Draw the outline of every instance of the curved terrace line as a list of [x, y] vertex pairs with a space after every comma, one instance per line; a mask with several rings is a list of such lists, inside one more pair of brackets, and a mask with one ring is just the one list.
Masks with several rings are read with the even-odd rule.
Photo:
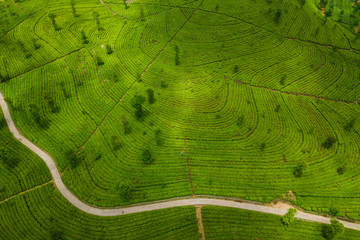
[[[153, 202], [115, 208], [101, 208], [89, 205], [83, 202], [66, 187], [61, 178], [61, 175], [53, 158], [47, 153], [42, 150], [20, 133], [16, 127], [11, 115], [7, 104], [2, 93], [0, 91], [0, 106], [4, 115], [7, 125], [14, 138], [24, 145], [41, 158], [46, 164], [54, 181], [56, 187], [67, 201], [80, 210], [92, 215], [103, 216], [116, 216], [170, 208], [176, 207], [189, 206], [210, 205], [214, 206], [227, 207], [242, 209], [264, 213], [273, 214], [282, 216], [287, 213], [287, 209], [281, 209], [274, 207], [267, 206], [252, 202], [241, 202], [244, 200], [238, 199], [224, 199], [217, 197], [204, 197], [198, 196], [193, 198], [189, 197], [176, 198]], [[332, 218], [298, 211], [296, 218], [309, 221], [327, 224], [329, 224], [331, 219]], [[360, 230], [360, 224], [341, 220], [339, 220], [345, 227], [356, 230]]]

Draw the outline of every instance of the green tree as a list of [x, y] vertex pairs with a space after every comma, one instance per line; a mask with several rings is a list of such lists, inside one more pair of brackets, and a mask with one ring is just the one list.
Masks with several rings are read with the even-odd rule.
[[110, 55], [114, 52], [113, 51], [110, 45], [108, 43], [106, 46], [107, 54]]
[[290, 208], [286, 214], [281, 218], [281, 222], [284, 226], [288, 227], [289, 225], [295, 221], [295, 216], [297, 212], [298, 211], [294, 208]]
[[175, 65], [180, 65], [179, 48], [176, 44], [174, 48], [175, 52]]
[[125, 9], [128, 9], [129, 7], [126, 0], [123, 0], [123, 2]]
[[237, 65], [235, 65], [233, 69], [233, 73], [236, 74], [239, 70], [239, 66]]
[[134, 109], [135, 107], [135, 116], [137, 120], [141, 120], [145, 115], [145, 112], [143, 110], [142, 105], [145, 101], [145, 97], [141, 95], [135, 95], [131, 101], [131, 105]]
[[336, 141], [336, 139], [334, 137], [330, 136], [322, 143], [322, 146], [327, 149], [331, 148]]
[[48, 92], [46, 92], [48, 91], [44, 92], [43, 97], [45, 101], [49, 107], [52, 113], [54, 113], [58, 112], [58, 107], [56, 105], [54, 100], [53, 99], [52, 95]]
[[306, 167], [307, 166], [303, 163], [298, 164], [295, 168], [294, 166], [293, 173], [296, 178], [299, 178], [303, 176], [303, 173]]
[[96, 59], [97, 65], [100, 66], [104, 65], [104, 62], [100, 56], [97, 56]]
[[144, 149], [142, 153], [141, 160], [142, 160], [144, 164], [149, 165], [154, 162], [154, 160], [151, 153], [149, 149], [145, 149], [145, 151]]
[[70, 164], [71, 168], [73, 168], [73, 169], [77, 167], [80, 163], [80, 158], [79, 158], [74, 150], [68, 150], [67, 152], [66, 150], [65, 156], [66, 158]]
[[135, 186], [129, 180], [125, 180], [121, 182], [117, 182], [116, 189], [119, 193], [122, 199], [128, 202], [132, 197], [133, 195], [134, 189], [135, 191]]
[[344, 232], [344, 228], [343, 224], [342, 224], [338, 221], [334, 219], [333, 218], [330, 222], [332, 223], [329, 225], [322, 225], [322, 235], [325, 239], [329, 240], [333, 239], [338, 235]]
[[282, 10], [278, 9], [275, 14], [274, 18], [274, 22], [277, 23], [279, 22], [282, 15]]

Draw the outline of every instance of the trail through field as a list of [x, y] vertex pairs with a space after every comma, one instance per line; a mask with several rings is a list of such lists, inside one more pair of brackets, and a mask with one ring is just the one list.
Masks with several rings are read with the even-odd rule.
[[19, 10], [24, 14], [26, 14], [24, 12], [17, 4], [14, 0], [12, 0], [12, 1]]
[[[2, 93], [0, 91], [0, 105], [8, 127], [14, 138], [24, 145], [41, 158], [45, 163], [50, 171], [52, 177], [56, 187], [67, 201], [80, 210], [92, 215], [103, 216], [115, 216], [170, 208], [176, 207], [208, 205], [235, 208], [283, 216], [288, 211], [285, 209], [268, 206], [253, 202], [241, 200], [242, 199], [229, 199], [212, 196], [204, 197], [200, 196], [190, 197], [184, 197], [173, 199], [169, 199], [161, 201], [151, 202], [115, 208], [99, 208], [86, 204], [76, 197], [65, 185], [62, 180], [61, 175], [54, 160], [49, 154], [42, 150], [24, 136], [18, 131], [12, 118], [7, 104]], [[296, 218], [304, 220], [327, 224], [330, 224], [331, 217], [327, 217], [303, 212], [299, 210], [296, 216]], [[360, 230], [360, 223], [338, 220], [347, 228], [356, 230]]]
[[196, 206], [196, 214], [198, 221], [199, 234], [200, 232], [201, 234], [201, 240], [205, 240], [206, 239], [205, 237], [205, 233], [202, 219], [202, 215], [201, 208], [203, 206]]

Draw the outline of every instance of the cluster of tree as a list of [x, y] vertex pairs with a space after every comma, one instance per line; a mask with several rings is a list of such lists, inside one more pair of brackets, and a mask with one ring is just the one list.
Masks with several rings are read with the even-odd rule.
[[141, 120], [145, 115], [145, 113], [143, 109], [142, 105], [145, 101], [145, 97], [141, 95], [135, 95], [131, 101], [131, 105], [135, 110], [135, 116], [137, 120]]
[[97, 56], [96, 58], [96, 62], [98, 66], [100, 66], [104, 65], [104, 62], [100, 56]]
[[180, 59], [179, 54], [179, 47], [177, 45], [174, 47], [175, 53], [175, 65], [180, 65], [180, 62], [179, 57]]
[[294, 208], [290, 208], [286, 214], [282, 217], [281, 218], [281, 222], [284, 226], [288, 227], [289, 225], [295, 221], [295, 216], [297, 212], [298, 211]]
[[48, 16], [51, 20], [51, 22], [53, 26], [56, 31], [60, 30], [60, 29], [57, 24], [55, 20], [56, 16], [54, 13], [50, 13]]

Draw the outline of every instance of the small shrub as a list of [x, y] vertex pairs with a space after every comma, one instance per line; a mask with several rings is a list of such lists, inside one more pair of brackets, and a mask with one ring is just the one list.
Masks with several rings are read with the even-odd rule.
[[157, 147], [158, 146], [162, 146], [164, 143], [164, 141], [162, 137], [162, 133], [160, 129], [157, 129], [154, 134], [155, 139]]
[[284, 226], [288, 227], [289, 225], [295, 221], [295, 216], [297, 212], [297, 210], [293, 208], [290, 208], [286, 214], [281, 218], [281, 222]]
[[329, 212], [332, 216], [336, 216], [338, 214], [339, 210], [333, 206], [329, 208]]
[[344, 174], [345, 170], [345, 166], [341, 167], [338, 167], [337, 169], [337, 173], [340, 175]]
[[236, 124], [237, 124], [238, 127], [242, 127], [245, 122], [245, 118], [243, 114], [242, 116], [239, 117]]
[[279, 112], [281, 108], [282, 107], [278, 104], [274, 110], [276, 111], [274, 112]]
[[123, 130], [125, 135], [126, 135], [131, 133], [131, 129], [130, 124], [128, 120], [124, 115], [122, 118], [122, 120]]
[[89, 42], [84, 31], [82, 29], [81, 33], [81, 37], [83, 44], [88, 44]]
[[263, 151], [265, 150], [266, 144], [267, 143], [262, 143], [260, 147], [260, 150]]
[[286, 75], [282, 75], [280, 82], [280, 85], [283, 85], [281, 86], [285, 85], [285, 81], [287, 76]]
[[344, 128], [346, 131], [350, 132], [352, 130], [356, 120], [355, 118], [351, 120]]
[[236, 74], [239, 70], [239, 69], [238, 65], [235, 65], [233, 69], [233, 73]]

